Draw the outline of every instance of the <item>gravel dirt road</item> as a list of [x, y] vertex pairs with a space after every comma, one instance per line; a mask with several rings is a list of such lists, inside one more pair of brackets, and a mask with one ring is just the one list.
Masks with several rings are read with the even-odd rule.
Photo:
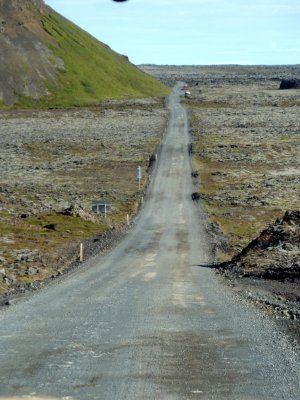
[[83, 268], [65, 277], [60, 284], [55, 284], [0, 311], [0, 396], [48, 396], [67, 399], [163, 399], [268, 400], [300, 398], [299, 378], [300, 374], [299, 358], [273, 321], [232, 293], [210, 269], [198, 266], [211, 261], [211, 250], [205, 228], [205, 216], [197, 204], [190, 199], [194, 189], [191, 178], [191, 165], [188, 151], [189, 143], [187, 114], [180, 104], [181, 86], [177, 84], [169, 101], [170, 121], [150, 183], [148, 197], [130, 233], [114, 250], [105, 256], [94, 257], [84, 264]]

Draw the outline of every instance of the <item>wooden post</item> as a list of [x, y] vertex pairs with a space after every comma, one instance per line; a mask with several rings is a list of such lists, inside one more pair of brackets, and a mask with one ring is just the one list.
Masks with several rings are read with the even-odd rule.
[[80, 255], [79, 256], [80, 262], [83, 262], [83, 243], [80, 243]]
[[127, 224], [129, 227], [130, 223], [129, 214], [127, 214]]

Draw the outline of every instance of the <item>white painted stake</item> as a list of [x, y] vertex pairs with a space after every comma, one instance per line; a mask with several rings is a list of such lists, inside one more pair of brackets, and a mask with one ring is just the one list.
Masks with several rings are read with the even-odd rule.
[[127, 224], [129, 227], [130, 223], [129, 214], [127, 214]]
[[139, 192], [141, 187], [142, 171], [142, 167], [140, 166], [139, 165], [136, 169], [136, 179], [138, 180], [138, 184], [139, 190]]
[[83, 262], [83, 243], [80, 243], [80, 254], [79, 259], [80, 257], [80, 262]]

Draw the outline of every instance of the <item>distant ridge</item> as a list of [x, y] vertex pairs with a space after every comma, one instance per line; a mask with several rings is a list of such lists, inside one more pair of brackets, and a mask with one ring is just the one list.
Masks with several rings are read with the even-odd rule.
[[159, 82], [142, 71], [129, 62], [127, 57], [120, 55], [54, 11], [41, 0], [0, 0], [0, 107], [12, 106], [17, 107], [56, 107], [77, 106], [94, 104], [102, 100], [116, 98], [127, 98], [153, 96], [165, 96], [169, 90]]

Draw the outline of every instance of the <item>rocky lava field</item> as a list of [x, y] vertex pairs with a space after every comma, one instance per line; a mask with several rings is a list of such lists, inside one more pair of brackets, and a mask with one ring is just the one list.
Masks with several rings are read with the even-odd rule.
[[[29, 288], [36, 289], [45, 280], [56, 277], [79, 258], [79, 242], [84, 242], [86, 257], [94, 247], [98, 250], [112, 245], [115, 237], [127, 227], [127, 213], [132, 218], [136, 212], [142, 196], [135, 178], [136, 168], [139, 164], [143, 169], [142, 189], [147, 182], [147, 170], [151, 154], [160, 140], [164, 131], [167, 117], [162, 99], [151, 98], [137, 101], [111, 101], [91, 109], [0, 111], [0, 163], [1, 173], [0, 198], [0, 294], [14, 294]], [[105, 217], [92, 212], [92, 201], [102, 199], [112, 201], [112, 212]]]
[[[274, 315], [289, 331], [299, 344], [300, 298], [300, 221], [299, 217], [300, 203], [300, 93], [298, 89], [279, 90], [282, 79], [297, 79], [300, 73], [299, 66], [253, 67], [230, 66], [206, 67], [161, 67], [148, 65], [140, 67], [170, 86], [179, 81], [186, 82], [190, 95], [183, 97], [190, 119], [191, 147], [196, 196], [207, 212], [210, 232], [214, 243], [216, 263], [212, 267], [244, 298]], [[0, 293], [14, 293], [37, 287], [46, 279], [57, 276], [78, 260], [78, 246], [83, 240], [89, 254], [111, 246], [116, 238], [126, 227], [126, 214], [133, 216], [136, 212], [142, 195], [135, 180], [135, 170], [138, 164], [146, 171], [150, 158], [165, 129], [167, 115], [162, 100], [111, 101], [95, 108], [83, 109], [33, 111], [1, 111], [0, 160], [1, 167], [0, 210], [1, 235], [0, 240]], [[91, 201], [101, 198], [113, 201], [113, 211], [106, 219], [91, 212]], [[148, 181], [145, 173], [143, 185]]]

